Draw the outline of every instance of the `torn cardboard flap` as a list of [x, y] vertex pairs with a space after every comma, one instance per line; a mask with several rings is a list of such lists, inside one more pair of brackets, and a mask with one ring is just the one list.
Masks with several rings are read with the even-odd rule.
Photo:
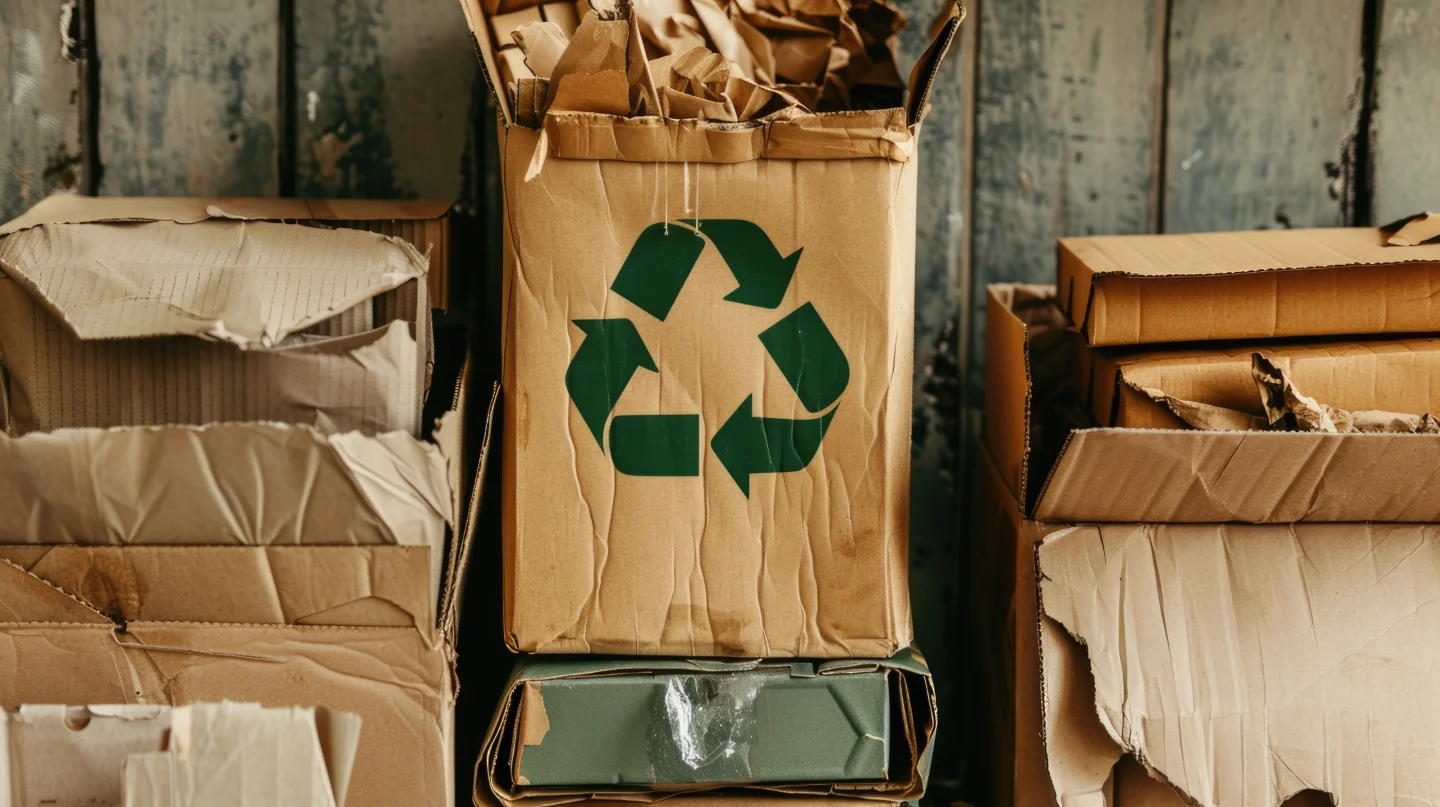
[[[1046, 722], [1053, 726], [1101, 725], [1116, 751], [1091, 742], [1050, 757], [1061, 804], [1082, 792], [1097, 792], [1109, 770], [1094, 771], [1089, 782], [1055, 766], [1054, 760], [1131, 753], [1197, 804], [1277, 807], [1299, 790], [1318, 789], [1340, 804], [1432, 802], [1440, 798], [1433, 748], [1440, 744], [1440, 702], [1429, 696], [1438, 685], [1432, 639], [1440, 627], [1440, 532], [1432, 525], [1376, 524], [1272, 525], [1114, 525], [1081, 527], [1050, 536], [1039, 549], [1042, 609], [1065, 633], [1044, 643]], [[1084, 644], [1095, 698], [1088, 701], [1049, 673], [1058, 654], [1086, 666]]]
[[0, 266], [82, 339], [134, 338], [167, 335], [201, 335], [247, 347], [275, 347], [288, 336], [338, 314], [378, 294], [426, 275], [426, 260], [410, 244], [349, 229], [325, 230], [259, 222], [214, 221], [193, 225], [157, 222], [122, 225], [41, 225], [0, 239]]
[[1388, 231], [1394, 230], [1385, 243], [1391, 246], [1416, 246], [1433, 242], [1440, 238], [1440, 214], [1429, 212], [1422, 212], [1383, 228]]

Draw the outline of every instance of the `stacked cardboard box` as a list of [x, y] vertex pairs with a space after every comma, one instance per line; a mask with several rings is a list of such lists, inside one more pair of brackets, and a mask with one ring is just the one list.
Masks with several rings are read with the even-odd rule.
[[958, 7], [942, 20], [937, 41], [917, 67], [906, 106], [888, 41], [904, 17], [883, 2], [749, 3], [681, 0], [589, 8], [567, 24], [564, 4], [462, 1], [499, 110], [505, 217], [502, 504], [506, 642], [523, 655], [493, 721], [476, 772], [476, 803], [549, 805], [604, 799], [738, 802], [787, 798], [896, 802], [917, 799], [924, 791], [936, 721], [933, 686], [921, 656], [913, 650], [906, 571], [917, 135], [930, 83], [961, 19]]
[[[466, 452], [467, 373], [433, 378], [426, 257], [409, 242], [372, 232], [384, 223], [334, 227], [287, 223], [296, 202], [117, 199], [51, 198], [0, 232], [0, 554], [0, 708], [40, 703], [182, 704], [229, 699], [350, 711], [362, 718], [348, 805], [451, 804], [454, 680], [451, 668], [461, 583], [474, 521], [470, 495], [483, 463]], [[450, 404], [438, 423], [421, 422], [425, 395]]]
[[1423, 243], [1432, 220], [1423, 217], [1396, 227], [1062, 239], [1057, 287], [991, 286], [988, 303], [986, 456], [978, 509], [979, 581], [992, 580], [978, 616], [997, 664], [989, 678], [1002, 761], [995, 789], [1005, 804], [1274, 805], [1290, 803], [1424, 803], [1440, 795], [1433, 750], [1440, 737], [1434, 637], [1440, 629], [1437, 501], [1427, 485], [1440, 466], [1440, 425], [1434, 420], [1437, 339], [1415, 335], [1440, 331], [1440, 245]]

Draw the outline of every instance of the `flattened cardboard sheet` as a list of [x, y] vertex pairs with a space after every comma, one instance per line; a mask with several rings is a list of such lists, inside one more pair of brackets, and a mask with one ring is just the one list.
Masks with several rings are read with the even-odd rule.
[[18, 578], [26, 572], [115, 621], [190, 622], [372, 626], [411, 626], [426, 632], [434, 625], [439, 582], [433, 580], [428, 548], [416, 546], [321, 547], [303, 546], [242, 547], [82, 546], [0, 545], [0, 604], [0, 620], [29, 622], [53, 620], [49, 607], [59, 603], [55, 596]]
[[1378, 228], [1269, 229], [1245, 232], [1084, 237], [1059, 240], [1058, 279], [1061, 306], [1093, 346], [1227, 339], [1258, 339], [1299, 336], [1434, 332], [1440, 329], [1440, 310], [1429, 302], [1440, 290], [1440, 243], [1398, 247], [1387, 243], [1389, 232]]
[[1321, 790], [1339, 804], [1427, 803], [1440, 799], [1440, 770], [1433, 750], [1440, 745], [1440, 703], [1432, 695], [1439, 681], [1434, 638], [1440, 627], [1440, 529], [1433, 525], [1374, 524], [1083, 526], [1049, 536], [1039, 550], [1043, 614], [1046, 722], [1051, 775], [1062, 804], [1102, 790], [1116, 758], [1128, 751], [1197, 804], [1276, 807], [1301, 790]]

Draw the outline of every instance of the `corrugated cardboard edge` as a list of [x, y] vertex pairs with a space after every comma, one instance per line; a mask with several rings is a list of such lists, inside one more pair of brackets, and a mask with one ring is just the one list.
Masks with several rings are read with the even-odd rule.
[[[904, 110], [895, 110], [912, 130], [912, 137], [924, 115], [933, 85], [966, 12], [960, 0], [953, 0], [941, 17], [941, 21], [931, 44], [916, 64], [910, 79], [910, 102]], [[514, 125], [513, 111], [509, 107], [506, 90], [499, 85], [499, 73], [489, 35], [487, 16], [479, 0], [459, 0], [465, 15], [482, 73], [496, 107], [501, 128], [506, 129]], [[683, 131], [682, 123], [689, 125], [699, 123], [701, 128], [719, 133], [726, 131], [726, 125], [712, 122], [685, 122], [669, 119], [663, 119], [663, 127], [678, 132]], [[779, 155], [766, 154], [750, 158], [800, 158], [782, 148]], [[815, 159], [833, 159], [845, 156], [843, 148], [833, 154], [817, 153]], [[881, 144], [890, 138], [882, 137], [876, 143], [864, 148], [873, 151], [886, 151], [887, 147]], [[686, 161], [686, 157], [673, 153], [662, 161]], [[849, 154], [850, 157], [887, 156], [870, 153]], [[657, 160], [648, 154], [636, 158], [646, 161]], [[627, 159], [621, 156], [596, 159]], [[689, 157], [690, 162], [708, 161]], [[720, 161], [732, 162], [741, 161], [734, 158]], [[810, 149], [795, 149], [808, 154]], [[830, 148], [838, 148], [838, 140]], [[913, 154], [913, 144], [907, 151]]]
[[451, 200], [369, 200], [218, 197], [97, 197], [57, 194], [42, 199], [20, 216], [0, 226], [0, 238], [41, 224], [132, 223], [164, 221], [186, 224], [212, 219], [252, 220], [280, 222], [341, 220], [430, 219], [446, 216], [454, 205]]
[[907, 781], [878, 784], [838, 783], [812, 785], [757, 785], [752, 787], [678, 791], [639, 791], [634, 789], [607, 791], [544, 788], [541, 793], [523, 794], [510, 791], [497, 778], [497, 768], [519, 758], [516, 733], [528, 686], [536, 682], [567, 678], [666, 672], [700, 673], [749, 670], [765, 663], [791, 667], [798, 662], [749, 660], [736, 661], [647, 658], [630, 659], [602, 657], [563, 659], [551, 657], [523, 657], [518, 661], [487, 732], [475, 770], [474, 800], [476, 805], [501, 805], [505, 807], [543, 807], [611, 799], [634, 803], [650, 803], [676, 798], [749, 798], [783, 794], [791, 799], [821, 798], [832, 804], [836, 798], [853, 798], [860, 804], [892, 804], [918, 800], [924, 793], [933, 756], [933, 741], [938, 717], [934, 684], [923, 656], [914, 648], [905, 648], [889, 659], [836, 659], [816, 665], [816, 673], [822, 675], [881, 669], [896, 673], [902, 701], [900, 721], [914, 762]]

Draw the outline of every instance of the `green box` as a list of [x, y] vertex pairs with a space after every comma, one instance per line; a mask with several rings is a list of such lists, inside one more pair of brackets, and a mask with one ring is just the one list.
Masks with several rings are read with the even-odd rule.
[[935, 724], [933, 685], [921, 655], [908, 649], [890, 659], [805, 662], [784, 660], [737, 662], [651, 658], [523, 656], [492, 723], [476, 773], [476, 803], [556, 805], [606, 796], [747, 790], [818, 796], [844, 791], [884, 802], [912, 801], [923, 794]]
[[819, 676], [810, 663], [792, 663], [734, 672], [663, 672], [544, 680], [526, 683], [517, 714], [517, 732], [523, 739], [514, 752], [517, 780], [532, 786], [656, 785], [879, 781], [886, 778], [890, 732], [888, 673], [875, 671]]

